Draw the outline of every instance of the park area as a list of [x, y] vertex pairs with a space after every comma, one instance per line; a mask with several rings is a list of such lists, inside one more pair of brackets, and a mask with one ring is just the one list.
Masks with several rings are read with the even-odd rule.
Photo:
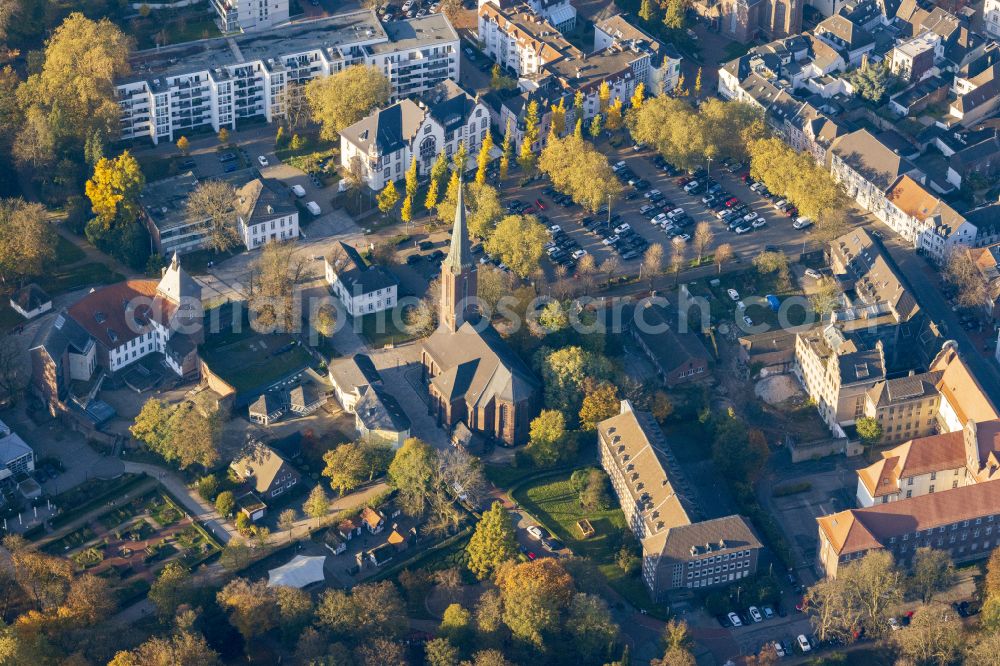
[[106, 578], [113, 587], [127, 592], [133, 588], [140, 591], [153, 581], [155, 572], [171, 560], [190, 568], [219, 552], [221, 546], [179, 506], [157, 486], [136, 498], [105, 504], [106, 510], [89, 515], [82, 524], [52, 540], [42, 543], [41, 550], [48, 554], [68, 558], [80, 570]]
[[[638, 574], [638, 566], [632, 574], [627, 574], [618, 563], [619, 554], [624, 545], [634, 549], [635, 541], [627, 527], [624, 515], [609, 495], [601, 508], [586, 510], [582, 505], [579, 491], [571, 481], [572, 470], [545, 476], [529, 481], [512, 493], [513, 498], [527, 511], [563, 542], [574, 554], [591, 560], [603, 575], [611, 588], [634, 605], [658, 615], [667, 611], [651, 602], [647, 591]], [[585, 537], [579, 521], [589, 522], [592, 532], [591, 536]]]
[[248, 327], [241, 332], [233, 332], [212, 336], [200, 349], [201, 357], [215, 375], [239, 392], [257, 389], [263, 390], [272, 385], [308, 368], [312, 359], [308, 352], [288, 334], [259, 334]]

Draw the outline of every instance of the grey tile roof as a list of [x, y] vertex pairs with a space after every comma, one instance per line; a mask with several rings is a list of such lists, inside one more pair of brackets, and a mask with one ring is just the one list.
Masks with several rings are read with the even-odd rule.
[[884, 192], [900, 175], [916, 170], [915, 166], [908, 160], [895, 153], [883, 144], [867, 130], [861, 129], [854, 132], [837, 138], [831, 146], [832, 152], [839, 157], [852, 169]]
[[335, 360], [329, 364], [329, 373], [334, 383], [342, 389], [349, 390], [370, 385], [382, 383], [382, 378], [369, 356], [365, 354], [359, 353], [347, 358], [343, 358]]
[[710, 553], [720, 553], [741, 550], [762, 548], [762, 544], [747, 520], [740, 515], [731, 515], [720, 518], [698, 522], [670, 529], [663, 544], [662, 555], [673, 560], [686, 560]]
[[396, 399], [390, 394], [379, 386], [369, 385], [363, 392], [355, 407], [356, 415], [368, 430], [382, 430], [394, 432], [404, 432], [410, 428], [410, 420]]
[[247, 226], [251, 226], [277, 217], [294, 214], [297, 210], [286, 192], [282, 191], [274, 180], [256, 178], [237, 190], [237, 212]]
[[354, 247], [341, 241], [339, 244], [344, 257], [338, 257], [330, 262], [336, 275], [351, 295], [360, 295], [391, 287], [398, 284], [397, 277], [383, 267], [374, 264], [370, 265], [365, 261]]
[[424, 119], [426, 111], [409, 98], [382, 109], [376, 110], [358, 122], [342, 130], [341, 135], [364, 152], [370, 152], [373, 147], [376, 154], [384, 155], [399, 151], [412, 140]]

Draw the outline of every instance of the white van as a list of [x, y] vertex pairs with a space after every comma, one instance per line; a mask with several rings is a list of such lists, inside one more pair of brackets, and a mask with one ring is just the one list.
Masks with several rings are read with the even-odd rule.
[[320, 206], [314, 201], [311, 201], [306, 204], [306, 208], [315, 216], [320, 216], [321, 212]]
[[304, 197], [306, 193], [305, 189], [301, 185], [296, 184], [291, 187], [291, 191], [295, 194], [296, 197]]
[[800, 230], [805, 229], [813, 224], [812, 220], [810, 218], [803, 216], [799, 216], [792, 225], [794, 229]]

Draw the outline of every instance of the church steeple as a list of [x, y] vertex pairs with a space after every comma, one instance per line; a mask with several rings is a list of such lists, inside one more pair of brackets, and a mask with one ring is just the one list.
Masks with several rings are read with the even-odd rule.
[[443, 264], [456, 273], [460, 273], [463, 269], [471, 266], [471, 253], [468, 234], [464, 201], [464, 185], [460, 179], [458, 189], [456, 210], [449, 253]]
[[441, 309], [440, 318], [441, 324], [453, 332], [457, 331], [475, 310], [475, 299], [477, 295], [477, 274], [470, 247], [464, 202], [464, 187], [460, 180], [458, 189], [456, 210], [449, 253], [442, 264], [441, 281]]

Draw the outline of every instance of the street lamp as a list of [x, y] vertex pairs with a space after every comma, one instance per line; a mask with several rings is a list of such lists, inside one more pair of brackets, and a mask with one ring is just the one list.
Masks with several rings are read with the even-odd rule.
[[706, 177], [710, 176], [710, 166], [712, 161], [712, 157], [706, 157], [707, 164]]

